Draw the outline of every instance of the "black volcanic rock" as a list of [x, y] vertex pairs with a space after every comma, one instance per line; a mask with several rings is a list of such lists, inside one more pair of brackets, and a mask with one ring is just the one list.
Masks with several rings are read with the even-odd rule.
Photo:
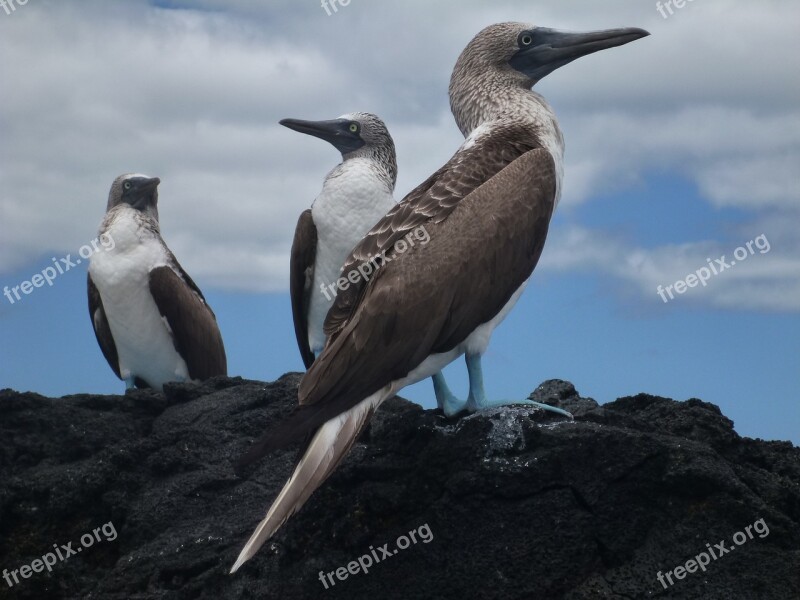
[[[123, 396], [79, 395], [56, 399], [4, 390], [0, 396], [0, 570], [15, 571], [63, 545], [82, 550], [46, 571], [34, 572], [11, 587], [0, 578], [0, 598], [181, 599], [490, 599], [611, 598], [800, 599], [800, 450], [789, 443], [742, 439], [716, 406], [694, 399], [682, 403], [642, 394], [599, 406], [563, 381], [546, 381], [530, 397], [573, 411], [575, 422], [528, 407], [505, 408], [452, 419], [397, 398], [386, 402], [343, 464], [300, 512], [235, 575], [227, 574], [237, 554], [292, 470], [297, 449], [275, 453], [238, 477], [230, 465], [266, 427], [287, 413], [296, 401], [297, 373], [271, 383], [218, 378], [201, 385], [170, 385], [164, 394], [135, 390]], [[685, 573], [666, 588], [656, 579], [723, 541], [732, 551], [711, 561], [704, 572]], [[370, 556], [369, 573], [347, 574], [348, 563]], [[319, 572], [332, 574], [325, 589]]]

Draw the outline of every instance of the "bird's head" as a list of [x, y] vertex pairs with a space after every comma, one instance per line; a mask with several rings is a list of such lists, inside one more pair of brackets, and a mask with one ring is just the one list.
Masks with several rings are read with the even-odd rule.
[[109, 210], [117, 206], [124, 204], [151, 216], [157, 221], [158, 217], [157, 207], [158, 197], [157, 188], [161, 179], [140, 174], [124, 174], [115, 179], [110, 189], [107, 208]]
[[459, 127], [464, 135], [468, 135], [475, 127], [498, 111], [515, 104], [524, 96], [530, 96], [529, 90], [540, 80], [557, 69], [580, 57], [602, 50], [625, 44], [648, 35], [646, 31], [636, 28], [623, 28], [581, 33], [560, 31], [524, 23], [506, 22], [488, 26], [473, 38], [459, 56], [451, 76], [449, 91], [451, 107]]
[[477, 74], [486, 71], [529, 88], [548, 74], [580, 57], [602, 50], [623, 45], [649, 35], [647, 31], [637, 28], [622, 28], [585, 32], [569, 32], [522, 23], [507, 22], [488, 26], [476, 35], [468, 44], [458, 59], [454, 73], [459, 72], [463, 75]]
[[344, 160], [357, 156], [368, 156], [382, 163], [389, 172], [393, 186], [396, 179], [396, 153], [393, 140], [384, 122], [375, 114], [363, 112], [352, 112], [331, 120], [311, 121], [287, 118], [281, 120], [280, 124], [293, 130], [320, 138], [330, 143], [341, 153]]

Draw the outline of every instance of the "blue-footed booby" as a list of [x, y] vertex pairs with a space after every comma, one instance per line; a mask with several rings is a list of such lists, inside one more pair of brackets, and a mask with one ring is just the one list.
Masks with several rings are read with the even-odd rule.
[[323, 348], [327, 337], [323, 330], [325, 317], [337, 294], [339, 280], [344, 275], [346, 286], [350, 284], [341, 268], [353, 248], [364, 236], [395, 204], [393, 196], [397, 175], [395, 145], [384, 122], [374, 114], [355, 111], [332, 120], [314, 121], [283, 119], [279, 123], [293, 130], [320, 138], [332, 144], [342, 154], [342, 161], [326, 175], [321, 192], [310, 208], [302, 212], [298, 220], [291, 250], [290, 269], [290, 291], [295, 333], [304, 365], [309, 368]]
[[[340, 463], [375, 410], [403, 387], [431, 376], [462, 354], [466, 354], [471, 379], [481, 375], [476, 360], [486, 349], [491, 333], [515, 305], [542, 252], [551, 216], [559, 196], [563, 158], [563, 139], [552, 108], [531, 88], [546, 75], [580, 57], [637, 40], [649, 34], [641, 29], [629, 28], [583, 33], [564, 32], [520, 23], [502, 23], [487, 27], [471, 40], [456, 62], [449, 89], [452, 113], [467, 139], [450, 161], [410, 193], [371, 229], [346, 260], [345, 271], [375, 255], [421, 224], [431, 236], [428, 245], [419, 245], [382, 266], [373, 278], [339, 293], [324, 322], [329, 338], [321, 354], [302, 379], [298, 391], [299, 405], [291, 415], [260, 439], [244, 461], [266, 452], [312, 435], [292, 475], [240, 553], [232, 572], [249, 559], [308, 498]], [[481, 388], [480, 380], [470, 387]]]
[[215, 375], [227, 375], [226, 354], [215, 316], [198, 287], [180, 265], [161, 237], [157, 209], [159, 179], [137, 174], [126, 174], [116, 178], [111, 187], [105, 216], [99, 228], [100, 239], [113, 239], [113, 248], [92, 254], [88, 271], [88, 294], [90, 318], [100, 347], [113, 372], [125, 382], [127, 388], [148, 387], [161, 390], [164, 383], [172, 381], [203, 380]]
[[[354, 278], [369, 277], [373, 267], [342, 273], [342, 267], [350, 252], [376, 222], [395, 205], [393, 194], [397, 177], [396, 150], [387, 126], [379, 117], [371, 113], [357, 112], [343, 115], [334, 120], [314, 121], [283, 119], [280, 124], [299, 132], [314, 136], [329, 142], [342, 154], [342, 162], [325, 176], [322, 190], [310, 208], [302, 212], [298, 220], [292, 245], [290, 263], [290, 289], [295, 335], [305, 367], [309, 368], [323, 348], [327, 337], [324, 331], [324, 321], [340, 286], [352, 283], [347, 277], [351, 272]], [[446, 397], [449, 406], [454, 398], [441, 372], [433, 376], [434, 387], [440, 407]]]

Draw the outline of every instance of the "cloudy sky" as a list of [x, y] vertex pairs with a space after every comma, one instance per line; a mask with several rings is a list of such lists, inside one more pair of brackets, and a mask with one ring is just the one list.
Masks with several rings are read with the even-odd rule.
[[[796, 73], [800, 6], [793, 0], [695, 0], [663, 18], [652, 1], [353, 1], [328, 15], [317, 0], [258, 2], [210, 0], [30, 0], [0, 17], [0, 286], [16, 286], [94, 238], [113, 177], [129, 171], [161, 176], [160, 211], [163, 236], [215, 308], [225, 338], [231, 373], [267, 380], [302, 366], [293, 339], [288, 296], [288, 254], [297, 214], [310, 205], [339, 156], [332, 146], [278, 126], [281, 117], [323, 119], [360, 109], [382, 115], [396, 141], [399, 162], [398, 199], [446, 161], [462, 141], [446, 102], [449, 73], [461, 49], [478, 30], [495, 21], [518, 20], [572, 31], [637, 25], [653, 35], [624, 47], [586, 57], [550, 75], [537, 86], [558, 112], [567, 145], [564, 193], [535, 277], [514, 312], [496, 333], [485, 361], [490, 396], [525, 397], [540, 381], [555, 377], [571, 380], [581, 392], [602, 402], [643, 391], [683, 399], [698, 397], [720, 405], [743, 435], [800, 441], [800, 232], [799, 173], [800, 159], [800, 81]], [[14, 303], [0, 296], [0, 386], [46, 393], [116, 392], [122, 389], [95, 344], [85, 305], [84, 263]], [[724, 257], [736, 264], [665, 303], [657, 291]], [[431, 407], [429, 384], [423, 381], [405, 395]], [[447, 370], [455, 390], [466, 392], [463, 364]], [[737, 262], [733, 253], [750, 242], [753, 251]]]

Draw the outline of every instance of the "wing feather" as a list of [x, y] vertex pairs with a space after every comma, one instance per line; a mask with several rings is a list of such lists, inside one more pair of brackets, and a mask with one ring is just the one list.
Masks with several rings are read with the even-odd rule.
[[150, 272], [149, 285], [151, 293], [160, 313], [166, 320], [171, 330], [176, 350], [185, 359], [191, 379], [204, 380], [216, 375], [227, 375], [227, 360], [223, 342], [215, 316], [199, 289], [193, 281], [172, 256], [170, 257], [175, 269], [169, 266], [157, 267]]
[[[345, 262], [343, 272], [348, 273], [394, 245], [397, 241], [419, 227], [442, 222], [452, 213], [462, 200], [518, 158], [536, 147], [530, 141], [529, 132], [522, 126], [508, 125], [484, 142], [475, 144], [466, 150], [457, 153], [441, 168], [411, 192], [379, 221], [355, 247]], [[326, 335], [335, 337], [342, 329], [357, 307], [367, 283], [362, 280], [338, 293], [326, 319], [324, 329]]]
[[90, 317], [96, 338], [101, 350], [109, 365], [120, 380], [121, 378], [118, 353], [103, 305], [101, 296], [89, 273], [87, 276], [87, 286], [89, 310]]
[[308, 322], [311, 288], [313, 282], [317, 243], [317, 231], [312, 216], [312, 210], [308, 209], [303, 212], [298, 220], [291, 250], [290, 265], [290, 292], [294, 325], [297, 342], [305, 367], [308, 369], [314, 361], [315, 357], [309, 345], [309, 339]]
[[235, 573], [241, 565], [252, 557], [259, 549], [280, 527], [290, 517], [300, 509], [312, 494], [327, 478], [335, 469], [350, 449], [377, 407], [389, 394], [383, 394], [365, 400], [336, 418], [329, 421], [319, 428], [291, 477], [284, 486], [276, 499], [245, 545], [230, 572]]

